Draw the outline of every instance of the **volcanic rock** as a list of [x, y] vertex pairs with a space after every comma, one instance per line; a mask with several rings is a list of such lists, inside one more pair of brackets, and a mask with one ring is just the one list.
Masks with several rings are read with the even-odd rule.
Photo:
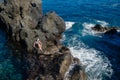
[[109, 27], [103, 26], [105, 27], [101, 26], [103, 25], [97, 24], [93, 27], [92, 26], [92, 30], [100, 32], [103, 32], [106, 36], [106, 34], [111, 35], [119, 33], [116, 31], [119, 30], [120, 30], [120, 28], [116, 27]]
[[117, 32], [117, 30], [113, 28], [113, 29], [108, 30], [104, 33], [110, 35], [118, 33]]
[[97, 24], [93, 27], [92, 26], [92, 30], [97, 31], [103, 32], [108, 28], [101, 26], [103, 25]]
[[[23, 80], [63, 80], [64, 78], [64, 76], [70, 65], [73, 59], [73, 55], [72, 57], [70, 50], [67, 47], [63, 46], [60, 40], [62, 38], [62, 34], [65, 30], [65, 25], [64, 20], [60, 17], [54, 12], [48, 12], [47, 14], [43, 15], [42, 16], [41, 0], [4, 0], [4, 3], [0, 4], [0, 28], [1, 28], [7, 32], [8, 38], [12, 43], [15, 47], [19, 47], [19, 49], [21, 52], [21, 58], [23, 62], [23, 66], [22, 66], [24, 71], [23, 76]], [[38, 38], [42, 44], [41, 46], [42, 50], [42, 52], [39, 48], [35, 48], [34, 46], [34, 43]], [[76, 77], [79, 77], [79, 73], [80, 74], [78, 70], [77, 73], [78, 75], [72, 74]], [[73, 77], [71, 80], [78, 80], [78, 78], [74, 79]], [[82, 64], [77, 64], [80, 65]]]

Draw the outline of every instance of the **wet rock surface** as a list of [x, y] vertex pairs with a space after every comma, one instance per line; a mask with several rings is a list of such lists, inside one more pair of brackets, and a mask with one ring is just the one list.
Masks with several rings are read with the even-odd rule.
[[113, 28], [113, 29], [108, 30], [104, 33], [107, 34], [117, 34], [117, 29]]
[[92, 30], [97, 31], [103, 32], [107, 29], [106, 28], [99, 24], [96, 24], [93, 28], [92, 26]]
[[99, 24], [96, 24], [93, 28], [92, 26], [92, 30], [99, 32], [103, 32], [104, 35], [119, 35], [119, 32], [116, 30], [120, 30], [120, 28], [116, 27], [111, 27], [103, 26]]
[[[23, 66], [22, 66], [24, 71], [23, 72], [24, 75], [23, 80], [63, 80], [65, 74], [72, 62], [73, 58], [69, 49], [61, 44], [60, 39], [62, 38], [62, 34], [65, 30], [65, 25], [64, 20], [60, 17], [54, 12], [50, 12], [45, 15], [42, 15], [41, 0], [4, 0], [4, 3], [0, 4], [0, 28], [1, 28], [6, 31], [6, 32], [11, 43], [21, 51], [22, 58], [21, 58], [23, 62]], [[33, 45], [34, 43], [39, 37], [40, 41], [42, 44], [41, 49], [42, 47], [42, 52], [39, 48], [35, 48]], [[72, 76], [72, 78], [68, 80], [78, 80], [80, 70], [78, 70], [72, 75], [77, 78], [73, 78]], [[85, 79], [80, 79], [83, 80], [87, 80]], [[77, 64], [80, 65], [82, 64]]]
[[72, 62], [67, 71], [65, 74], [64, 79], [67, 80], [87, 80], [87, 75], [85, 73], [84, 67], [83, 66], [80, 62], [78, 58], [74, 58], [73, 57]]

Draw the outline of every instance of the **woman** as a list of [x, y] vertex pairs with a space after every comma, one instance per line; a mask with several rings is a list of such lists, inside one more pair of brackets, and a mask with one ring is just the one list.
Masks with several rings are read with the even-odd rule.
[[42, 48], [42, 44], [40, 40], [39, 41], [39, 37], [34, 43], [33, 47], [35, 47], [35, 48], [40, 50], [43, 51]]

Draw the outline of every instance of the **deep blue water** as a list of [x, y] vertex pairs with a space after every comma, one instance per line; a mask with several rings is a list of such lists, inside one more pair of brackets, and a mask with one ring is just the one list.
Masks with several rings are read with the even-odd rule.
[[120, 58], [119, 60], [120, 54], [120, 37], [119, 37], [116, 35], [108, 36], [104, 36], [96, 35], [95, 32], [91, 30], [91, 26], [92, 27], [96, 24], [100, 24], [104, 26], [115, 26], [120, 27], [120, 0], [73, 0], [43, 0], [43, 10], [44, 14], [49, 11], [54, 11], [58, 14], [65, 20], [66, 24], [66, 30], [63, 35], [63, 44], [69, 47], [73, 55], [73, 56], [78, 57], [83, 64], [84, 66], [85, 64], [86, 68], [85, 70], [90, 80], [120, 80]]
[[[120, 58], [119, 60], [120, 54], [120, 37], [116, 36], [117, 35], [109, 36], [103, 36], [95, 35], [95, 31], [94, 33], [90, 28], [96, 24], [100, 24], [106, 26], [119, 26], [120, 28], [120, 0], [42, 0], [43, 4], [42, 5], [44, 14], [49, 11], [54, 11], [59, 15], [65, 20], [67, 29], [66, 30], [63, 35], [63, 44], [69, 47], [73, 55], [73, 56], [78, 57], [85, 67], [85, 70], [90, 80], [120, 80]], [[17, 69], [14, 63], [13, 65], [13, 61], [17, 61], [16, 60], [12, 58], [11, 53], [13, 53], [8, 47], [6, 43], [7, 43], [6, 37], [5, 33], [1, 30], [0, 31], [0, 80], [22, 80], [22, 76], [18, 68]]]
[[100, 20], [105, 21], [109, 23], [111, 24], [109, 25], [118, 26], [120, 25], [120, 0], [98, 0], [100, 1], [96, 0], [73, 0], [75, 1], [71, 0], [44, 0], [42, 1], [43, 3], [43, 9], [44, 13], [45, 13], [52, 10], [56, 12], [58, 14], [66, 21], [84, 22], [94, 20]]

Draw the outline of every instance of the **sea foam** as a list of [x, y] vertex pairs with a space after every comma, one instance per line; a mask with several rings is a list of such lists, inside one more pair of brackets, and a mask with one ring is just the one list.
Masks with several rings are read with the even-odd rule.
[[89, 79], [92, 80], [103, 80], [103, 76], [111, 77], [110, 76], [112, 75], [113, 71], [111, 67], [111, 65], [107, 57], [101, 55], [100, 52], [94, 49], [90, 49], [83, 47], [82, 47], [79, 49], [75, 49], [74, 47], [70, 47], [70, 49], [72, 53], [73, 56], [79, 58], [83, 65], [85, 65], [85, 71], [87, 74]]
[[104, 77], [103, 76], [109, 77], [110, 78], [113, 73], [113, 69], [110, 67], [112, 66], [108, 58], [104, 55], [103, 54], [103, 53], [93, 48], [91, 48], [89, 47], [80, 40], [77, 40], [77, 37], [75, 36], [71, 38], [68, 39], [65, 35], [64, 37], [64, 41], [67, 40], [67, 42], [71, 42], [67, 44], [69, 45], [68, 46], [73, 56], [79, 58], [81, 62], [83, 65], [84, 67], [85, 65], [85, 72], [87, 73], [89, 80], [103, 80]]
[[[94, 21], [97, 23], [89, 23], [85, 22], [81, 25], [85, 28], [82, 30], [82, 34], [83, 36], [88, 35], [92, 35], [96, 36], [96, 34], [100, 34], [99, 35], [100, 37], [101, 35], [102, 34], [105, 32], [100, 32], [92, 30], [91, 28], [95, 26], [97, 24], [99, 24], [103, 27], [105, 27], [109, 25], [110, 24], [104, 21], [96, 20]], [[97, 35], [97, 36], [98, 36], [98, 35]]]
[[82, 35], [85, 36], [86, 35], [90, 35], [94, 34], [94, 32], [91, 28], [95, 26], [95, 24], [89, 23], [85, 23], [87, 22], [83, 23], [82, 25], [84, 28], [82, 31]]
[[97, 23], [101, 25], [103, 26], [101, 27], [105, 27], [109, 25], [110, 24], [105, 21], [96, 20]]
[[[95, 34], [95, 30], [94, 32], [91, 28], [95, 26], [95, 23], [91, 23], [85, 22], [82, 24], [81, 25], [83, 26], [82, 31], [80, 29], [80, 33], [83, 35], [81, 36], [78, 34], [74, 35], [73, 37], [69, 37], [69, 36], [64, 34], [63, 42], [66, 41], [68, 42], [67, 45], [69, 48], [73, 56], [79, 58], [81, 62], [85, 67], [85, 72], [87, 73], [89, 80], [103, 80], [104, 77], [108, 77], [110, 78], [113, 73], [113, 69], [110, 67], [112, 66], [108, 58], [104, 55], [103, 54], [102, 52], [97, 50], [93, 48], [91, 48], [85, 44], [80, 40], [81, 37], [85, 37], [85, 35], [89, 35], [93, 36]], [[99, 23], [103, 25], [107, 25], [109, 24], [103, 21], [97, 21], [97, 23]], [[67, 25], [69, 24], [69, 28], [66, 29], [68, 29], [72, 27], [75, 23], [70, 24], [72, 23], [67, 23]]]
[[66, 30], [71, 28], [75, 23], [76, 22], [67, 21], [65, 22], [66, 26]]

